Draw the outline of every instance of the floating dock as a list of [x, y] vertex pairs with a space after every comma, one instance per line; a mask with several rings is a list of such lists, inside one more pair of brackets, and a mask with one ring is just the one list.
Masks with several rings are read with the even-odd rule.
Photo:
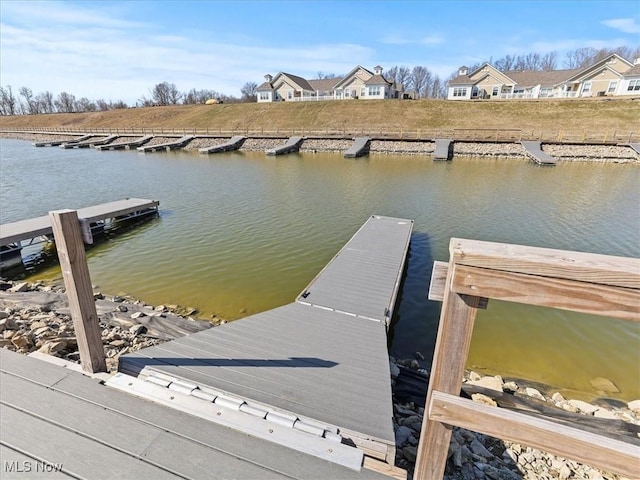
[[143, 146], [137, 147], [137, 150], [144, 153], [153, 152], [161, 150], [165, 150], [168, 151], [181, 148], [196, 137], [192, 135], [184, 136], [172, 142], [168, 142], [160, 144], [155, 145]]
[[556, 165], [556, 159], [542, 151], [541, 142], [537, 141], [522, 141], [521, 143], [525, 150], [525, 154], [530, 158], [540, 165], [547, 165], [549, 166]]
[[89, 139], [95, 136], [91, 134], [89, 135], [83, 135], [73, 140], [62, 140], [52, 141], [36, 142], [32, 144], [36, 147], [60, 146], [64, 144], [72, 144], [84, 141]]
[[88, 148], [93, 147], [97, 145], [104, 145], [118, 138], [118, 135], [111, 135], [99, 140], [91, 140], [80, 142], [78, 141], [63, 143], [59, 147], [65, 149], [78, 148]]
[[[130, 198], [94, 206], [83, 208], [77, 210], [78, 218], [85, 219], [91, 223], [124, 216], [136, 216], [141, 214], [146, 215], [151, 209], [157, 213], [159, 202], [155, 200]], [[0, 246], [4, 246], [27, 240], [50, 235], [53, 233], [49, 217], [49, 215], [0, 225]]]
[[154, 135], [147, 135], [134, 140], [115, 143], [111, 143], [104, 145], [100, 145], [94, 146], [98, 150], [110, 150], [127, 149], [136, 148], [146, 143], [152, 139]]
[[354, 139], [354, 143], [344, 154], [344, 158], [354, 158], [359, 157], [365, 155], [369, 153], [370, 144], [371, 140], [369, 137], [358, 137]]
[[433, 157], [434, 160], [451, 160], [452, 150], [451, 146], [454, 140], [451, 139], [435, 139], [435, 149]]
[[199, 149], [199, 153], [204, 154], [209, 154], [218, 153], [237, 150], [242, 146], [246, 139], [246, 136], [233, 136], [230, 140], [224, 143], [216, 145], [209, 147]]
[[627, 145], [637, 153], [640, 154], [640, 143], [632, 143]]
[[[232, 427], [251, 435], [256, 416], [264, 421], [279, 422], [287, 428], [276, 441], [306, 453], [323, 451], [324, 440], [329, 439], [352, 446], [335, 461], [350, 468], [359, 467], [365, 455], [394, 467], [395, 441], [392, 419], [393, 415], [387, 345], [387, 325], [391, 317], [406, 259], [413, 224], [411, 220], [377, 216], [372, 216], [308, 286], [294, 303], [121, 357], [119, 369], [123, 376], [111, 382], [128, 392], [157, 400], [172, 392], [171, 385], [187, 394], [190, 401], [205, 410], [218, 403], [231, 406], [239, 414]], [[291, 436], [297, 430], [308, 432], [307, 440], [292, 442]]]
[[305, 138], [301, 137], [294, 136], [294, 137], [289, 138], [287, 142], [283, 145], [272, 149], [266, 150], [266, 155], [273, 156], [291, 153], [298, 152]]

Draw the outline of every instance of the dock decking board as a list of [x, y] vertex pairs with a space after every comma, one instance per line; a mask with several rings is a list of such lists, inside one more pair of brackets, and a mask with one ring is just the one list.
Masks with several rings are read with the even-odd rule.
[[434, 157], [433, 155], [434, 160], [450, 160], [451, 156], [451, 145], [453, 141], [452, 139], [435, 139], [435, 146]]
[[[84, 218], [91, 222], [115, 217], [150, 208], [155, 208], [159, 205], [159, 201], [144, 199], [131, 198], [83, 208], [77, 210], [79, 218]], [[52, 234], [52, 229], [49, 217], [48, 215], [0, 225], [0, 245], [8, 245], [15, 242]]]
[[[148, 479], [163, 478], [225, 478], [333, 478], [337, 479], [358, 478], [380, 479], [385, 477], [368, 470], [356, 472], [302, 453], [219, 426], [196, 417], [110, 388], [76, 372], [4, 349], [0, 351], [1, 410], [0, 440], [3, 461], [24, 461], [33, 458], [53, 464], [62, 463], [65, 471], [77, 478], [99, 479], [124, 478]], [[59, 478], [67, 478], [63, 472]]]
[[349, 149], [344, 152], [344, 158], [354, 158], [362, 156], [368, 154], [370, 148], [371, 138], [367, 137], [358, 137], [354, 139], [354, 143]]

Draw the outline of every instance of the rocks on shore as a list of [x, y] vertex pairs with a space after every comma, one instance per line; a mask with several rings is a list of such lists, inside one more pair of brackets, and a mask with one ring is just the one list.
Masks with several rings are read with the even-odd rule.
[[[624, 478], [577, 462], [559, 457], [530, 447], [459, 428], [454, 426], [450, 444], [444, 480], [523, 480], [587, 479], [600, 480], [625, 480]], [[515, 393], [546, 402], [550, 405], [572, 412], [604, 418], [618, 419], [640, 426], [640, 400], [635, 400], [620, 408], [604, 407], [577, 400], [568, 400], [558, 393], [545, 397], [538, 389], [512, 381], [506, 382], [499, 376], [482, 376], [474, 372], [466, 372], [464, 383], [491, 389], [500, 392]], [[395, 384], [402, 368], [423, 372], [425, 387], [428, 381], [428, 374], [415, 359], [397, 360], [390, 356], [391, 379], [394, 390], [394, 428], [396, 436], [396, 465], [413, 473], [425, 409], [413, 402], [402, 403], [395, 400]], [[474, 401], [495, 406], [495, 402], [489, 396], [477, 393], [471, 396]], [[599, 378], [593, 380], [599, 385], [615, 388], [612, 382]]]
[[[543, 151], [560, 160], [567, 161], [588, 161], [622, 163], [640, 163], [640, 155], [629, 147], [613, 145], [563, 144], [542, 144]], [[453, 156], [485, 157], [526, 158], [524, 146], [517, 142], [503, 142], [497, 143], [487, 142], [453, 142]], [[370, 146], [370, 154], [422, 155], [431, 156], [435, 149], [434, 141], [372, 140]], [[323, 139], [309, 138], [304, 141], [300, 149], [301, 152], [323, 152], [342, 153], [352, 146], [353, 141], [346, 139]], [[283, 138], [248, 138], [239, 151], [264, 151], [283, 145], [287, 140]], [[14, 133], [0, 133], [2, 137], [38, 142], [57, 140], [70, 140], [77, 137], [65, 135]], [[227, 142], [227, 138], [199, 137], [190, 141], [182, 150], [193, 151]], [[145, 145], [150, 146], [175, 141], [178, 137], [168, 137], [160, 135], [153, 138]]]
[[[78, 346], [68, 306], [61, 298], [64, 291], [64, 287], [39, 283], [1, 281], [0, 286], [0, 346], [26, 355], [36, 351], [79, 363]], [[177, 312], [196, 312], [193, 308], [160, 305], [155, 307], [147, 305], [142, 302], [117, 296], [106, 298], [99, 292], [95, 296], [108, 372], [117, 371], [118, 359], [121, 355], [164, 342], [188, 333], [209, 328], [214, 324], [175, 314]]]

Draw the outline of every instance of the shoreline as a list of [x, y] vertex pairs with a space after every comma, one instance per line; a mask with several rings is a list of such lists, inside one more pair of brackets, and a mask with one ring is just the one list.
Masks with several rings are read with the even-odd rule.
[[[588, 144], [557, 144], [543, 144], [543, 151], [560, 161], [584, 162], [631, 163], [640, 163], [640, 154], [628, 146]], [[527, 158], [524, 147], [519, 142], [499, 142], [455, 141], [452, 145], [452, 157], [461, 156], [487, 158], [514, 158], [523, 159]], [[435, 141], [372, 140], [370, 146], [370, 154], [391, 155], [419, 155], [432, 156], [435, 150]], [[305, 139], [300, 149], [300, 153], [342, 153], [352, 145], [353, 141], [345, 139], [326, 139], [311, 138]], [[0, 132], [0, 138], [5, 138], [33, 142], [41, 142], [73, 138], [66, 134], [33, 134]], [[248, 138], [238, 151], [263, 151], [283, 145], [284, 139], [268, 138]], [[197, 137], [181, 149], [188, 152], [224, 143], [223, 138]], [[156, 145], [177, 139], [174, 137], [155, 136], [145, 145]], [[118, 143], [117, 137], [113, 142]]]
[[[22, 354], [37, 352], [80, 363], [64, 287], [54, 284], [34, 283], [0, 280], [0, 348], [7, 348]], [[587, 478], [597, 480], [624, 480], [620, 476], [612, 474], [523, 445], [454, 427], [444, 479], [449, 480], [502, 479], [515, 480]], [[121, 355], [206, 329], [216, 327], [215, 323], [191, 318], [195, 310], [172, 305], [151, 306], [129, 297], [110, 296], [94, 291], [109, 373], [115, 373]], [[486, 376], [467, 370], [463, 382], [463, 393], [476, 402], [496, 407], [503, 407], [503, 397], [517, 398], [519, 403], [543, 409], [564, 412], [568, 415], [593, 417], [598, 422], [624, 422], [629, 425], [628, 430], [640, 438], [640, 399], [629, 402], [587, 402], [565, 398], [551, 387], [546, 389], [525, 380], [506, 381], [500, 376]], [[415, 359], [397, 360], [389, 356], [390, 377], [393, 399], [393, 425], [396, 438], [396, 465], [413, 473], [424, 413], [424, 398], [430, 373]], [[613, 388], [604, 381], [602, 389]], [[421, 359], [422, 355], [416, 353], [416, 358]]]

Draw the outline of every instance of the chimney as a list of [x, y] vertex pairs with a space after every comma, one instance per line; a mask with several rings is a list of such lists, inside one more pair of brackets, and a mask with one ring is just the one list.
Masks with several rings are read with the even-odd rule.
[[638, 58], [635, 58], [634, 63], [634, 65], [640, 65], [640, 57], [636, 57]]
[[264, 77], [266, 82], [271, 83], [273, 77], [269, 74], [266, 74]]
[[458, 75], [462, 76], [468, 74], [468, 67], [464, 66], [462, 66], [459, 68]]
[[384, 68], [380, 66], [376, 66], [375, 68], [374, 66], [374, 71], [376, 75], [382, 75], [383, 69]]

